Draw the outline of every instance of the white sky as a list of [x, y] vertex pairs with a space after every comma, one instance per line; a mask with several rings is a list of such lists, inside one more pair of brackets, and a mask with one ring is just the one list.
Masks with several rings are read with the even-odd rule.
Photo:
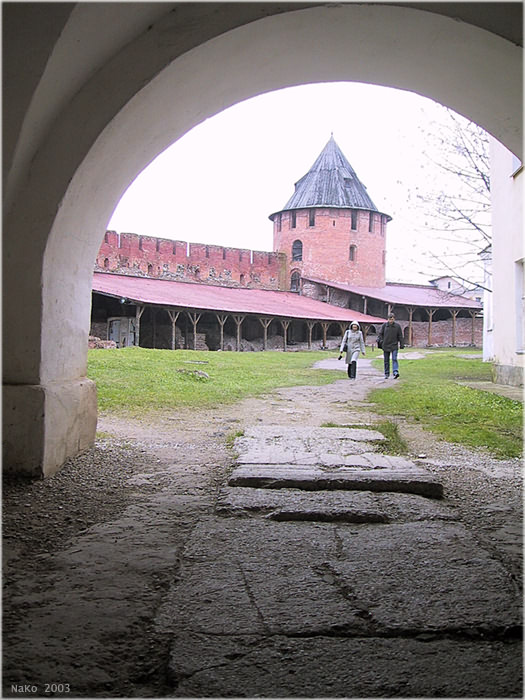
[[414, 204], [418, 187], [443, 177], [421, 152], [428, 146], [428, 130], [437, 129], [436, 122], [445, 119], [444, 108], [430, 100], [409, 92], [358, 83], [330, 83], [289, 88], [259, 96], [238, 104], [198, 125], [154, 160], [132, 183], [116, 208], [107, 228], [114, 230], [172, 239], [272, 251], [272, 225], [268, 214], [281, 210], [294, 191], [294, 183], [308, 171], [332, 134], [380, 211], [393, 216], [387, 230], [387, 280], [423, 283], [448, 271], [438, 269], [428, 256], [429, 249], [438, 254], [440, 244], [425, 226], [424, 218]]

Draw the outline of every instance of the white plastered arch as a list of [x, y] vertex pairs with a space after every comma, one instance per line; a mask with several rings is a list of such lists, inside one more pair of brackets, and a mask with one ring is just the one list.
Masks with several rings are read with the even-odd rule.
[[[50, 387], [64, 397], [72, 386], [72, 397], [47, 403], [42, 431], [44, 452], [49, 441], [58, 444], [61, 430], [53, 416], [55, 403], [81, 416], [93, 413], [93, 393], [84, 382], [92, 268], [106, 225], [119, 198], [136, 175], [162, 151], [199, 122], [244, 99], [279, 88], [314, 82], [354, 81], [378, 84], [412, 91], [431, 98], [476, 121], [517, 154], [521, 147], [521, 51], [504, 39], [482, 29], [430, 12], [389, 5], [347, 5], [315, 7], [279, 14], [246, 24], [205, 42], [175, 59], [144, 87], [137, 84], [135, 96], [115, 115], [103, 108], [103, 91], [107, 86], [92, 79], [87, 89], [57, 118], [31, 165], [31, 178], [16, 192], [10, 218], [10, 236], [19, 237], [7, 249], [14, 270], [8, 281], [12, 298], [17, 300], [12, 313], [23, 303], [34, 305], [25, 336], [13, 336], [13, 348], [6, 367], [14, 385], [40, 387], [46, 403]], [[43, 473], [52, 473], [74, 448], [67, 446], [30, 459], [34, 473], [35, 458], [40, 461]], [[33, 257], [29, 265], [33, 276], [25, 281], [16, 274], [24, 256]], [[50, 182], [45, 181], [50, 167], [61, 170]], [[88, 110], [86, 129], [81, 122], [81, 109]], [[23, 414], [17, 437], [24, 433]], [[83, 434], [79, 446], [93, 438]]]

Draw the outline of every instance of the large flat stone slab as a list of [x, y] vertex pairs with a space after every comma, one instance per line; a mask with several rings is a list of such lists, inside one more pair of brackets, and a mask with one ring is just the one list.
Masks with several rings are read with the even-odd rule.
[[221, 515], [244, 517], [262, 517], [280, 521], [287, 520], [301, 520], [327, 522], [381, 523], [429, 520], [455, 520], [457, 516], [451, 508], [439, 502], [418, 495], [402, 493], [386, 493], [362, 491], [320, 491], [308, 492], [296, 489], [269, 489], [224, 487], [220, 492], [217, 501], [216, 512]]
[[180, 583], [170, 590], [157, 621], [167, 633], [189, 632], [208, 635], [308, 635], [355, 637], [413, 636], [419, 634], [448, 634], [480, 639], [505, 635], [506, 631], [521, 625], [520, 599], [504, 567], [476, 543], [465, 528], [457, 523], [427, 522], [381, 525], [308, 523], [209, 517], [196, 527], [181, 557]]
[[440, 639], [365, 638], [347, 639], [323, 637], [307, 638], [291, 638], [282, 636], [260, 639], [247, 635], [215, 637], [197, 634], [176, 636], [172, 645], [169, 666], [177, 685], [170, 697], [203, 697], [384, 698], [395, 697], [418, 698], [501, 698], [522, 697], [522, 663], [520, 645], [491, 641], [470, 642], [466, 640]]
[[429, 473], [418, 468], [405, 460], [397, 462], [393, 461], [399, 459], [382, 455], [374, 455], [375, 459], [336, 469], [326, 469], [309, 465], [293, 464], [242, 464], [234, 469], [228, 480], [228, 485], [232, 487], [246, 487], [272, 489], [300, 489], [309, 491], [330, 490], [344, 490], [385, 491], [411, 493], [433, 498], [441, 498], [443, 494], [442, 484]]

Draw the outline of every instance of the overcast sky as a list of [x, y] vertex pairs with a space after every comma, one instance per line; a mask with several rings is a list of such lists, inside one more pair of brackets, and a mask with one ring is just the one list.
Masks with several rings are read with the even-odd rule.
[[[195, 127], [152, 162], [132, 183], [116, 208], [108, 226], [112, 230], [173, 239], [272, 251], [272, 224], [267, 216], [283, 207], [294, 191], [294, 183], [308, 171], [333, 133], [334, 138], [361, 180], [378, 209], [393, 217], [387, 228], [387, 280], [425, 283], [431, 278], [448, 272], [439, 270], [428, 255], [429, 251], [440, 253], [443, 244], [425, 225], [425, 218], [416, 206], [418, 188], [436, 182], [436, 190], [444, 177], [423, 152], [431, 142], [427, 134], [446, 118], [444, 108], [430, 100], [408, 92], [359, 83], [331, 83], [290, 88], [259, 96], [238, 104]], [[453, 187], [454, 181], [443, 186]]]

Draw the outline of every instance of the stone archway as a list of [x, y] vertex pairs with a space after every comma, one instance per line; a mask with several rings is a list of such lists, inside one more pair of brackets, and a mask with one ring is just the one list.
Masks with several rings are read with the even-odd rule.
[[[92, 268], [108, 219], [127, 186], [152, 159], [197, 123], [242, 100], [274, 89], [312, 82], [355, 81], [379, 84], [417, 92], [447, 105], [483, 126], [517, 155], [521, 155], [521, 50], [506, 38], [478, 26], [451, 17], [404, 5], [286, 5], [235, 3], [218, 6], [196, 3], [170, 5], [83, 3], [55, 7], [18, 4], [5, 10], [5, 83], [12, 105], [5, 118], [7, 172], [5, 183], [4, 258], [4, 463], [6, 468], [32, 475], [48, 475], [95, 438], [96, 400], [94, 387], [85, 377]], [[24, 42], [18, 42], [20, 32], [36, 37], [32, 56], [26, 57]]]

